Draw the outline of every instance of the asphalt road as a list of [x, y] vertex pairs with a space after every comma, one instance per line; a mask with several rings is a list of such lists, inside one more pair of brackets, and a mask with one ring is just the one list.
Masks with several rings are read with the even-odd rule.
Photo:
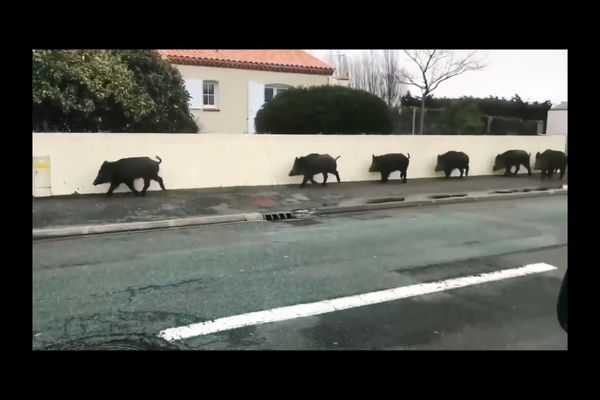
[[[567, 349], [567, 336], [556, 322], [556, 301], [567, 262], [567, 196], [400, 209], [326, 216], [288, 222], [259, 222], [33, 242], [33, 322], [32, 343], [33, 349], [94, 348], [110, 343], [116, 349], [125, 346], [152, 349], [278, 349], [309, 350], [490, 349]], [[536, 263], [549, 263], [555, 270], [333, 312], [229, 330], [167, 342], [156, 336], [163, 330], [246, 313], [479, 274]]]

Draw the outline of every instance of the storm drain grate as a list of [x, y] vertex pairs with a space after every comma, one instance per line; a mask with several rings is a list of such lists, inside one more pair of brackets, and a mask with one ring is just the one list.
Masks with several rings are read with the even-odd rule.
[[290, 219], [294, 219], [296, 218], [293, 212], [278, 212], [276, 213], [263, 213], [265, 220], [270, 221], [286, 220]]

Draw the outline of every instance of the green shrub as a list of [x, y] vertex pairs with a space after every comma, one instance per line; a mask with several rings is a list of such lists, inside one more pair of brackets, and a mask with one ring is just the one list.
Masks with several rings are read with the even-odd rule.
[[393, 127], [392, 115], [386, 103], [378, 97], [365, 91], [337, 86], [317, 86], [306, 88], [293, 88], [285, 91], [263, 105], [256, 115], [255, 124], [257, 133], [286, 134], [390, 134]]
[[155, 52], [148, 50], [32, 50], [32, 130], [37, 131], [88, 132], [108, 131], [122, 132], [197, 132], [198, 128], [188, 108], [189, 95], [184, 86], [183, 78], [176, 68], [158, 57]]
[[442, 117], [444, 129], [448, 134], [471, 135], [482, 134], [486, 134], [486, 128], [485, 117], [475, 102], [469, 101], [458, 101], [450, 104], [442, 113]]

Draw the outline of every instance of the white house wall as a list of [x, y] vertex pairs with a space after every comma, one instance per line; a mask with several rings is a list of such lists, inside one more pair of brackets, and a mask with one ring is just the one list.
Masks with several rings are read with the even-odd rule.
[[554, 135], [568, 135], [568, 110], [549, 110], [547, 116], [547, 129], [546, 133]]
[[328, 84], [328, 76], [308, 74], [225, 68], [187, 65], [175, 65], [185, 79], [218, 81], [219, 111], [213, 111], [193, 109], [192, 113], [196, 119], [202, 133], [248, 133], [248, 82], [254, 82], [268, 84], [276, 83], [290, 85], [295, 87], [302, 86], [315, 86]]

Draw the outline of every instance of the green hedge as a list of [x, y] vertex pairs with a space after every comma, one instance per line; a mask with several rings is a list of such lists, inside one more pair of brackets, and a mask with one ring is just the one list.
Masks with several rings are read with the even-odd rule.
[[490, 135], [537, 135], [537, 121], [525, 121], [519, 118], [501, 117], [494, 116], [491, 122], [490, 131]]
[[468, 101], [458, 101], [450, 104], [447, 108], [443, 110], [442, 115], [443, 125], [444, 129], [447, 134], [470, 135], [482, 135], [486, 134], [486, 128], [485, 117], [482, 112], [481, 112], [476, 102]]
[[337, 86], [317, 86], [306, 88], [295, 88], [284, 91], [268, 102], [258, 111], [255, 121], [256, 133], [285, 134], [391, 134], [393, 126], [392, 115], [386, 103], [378, 97], [365, 91]]

